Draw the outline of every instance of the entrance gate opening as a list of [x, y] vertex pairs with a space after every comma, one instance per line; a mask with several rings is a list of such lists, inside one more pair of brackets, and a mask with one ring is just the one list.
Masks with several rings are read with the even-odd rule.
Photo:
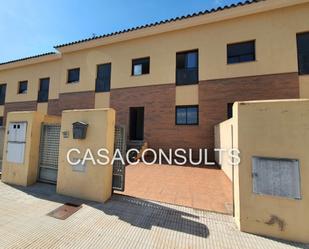
[[39, 175], [38, 180], [44, 182], [55, 183], [57, 182], [58, 162], [59, 149], [60, 135], [60, 128], [61, 128], [60, 124], [43, 124], [42, 126], [40, 146], [39, 170]]

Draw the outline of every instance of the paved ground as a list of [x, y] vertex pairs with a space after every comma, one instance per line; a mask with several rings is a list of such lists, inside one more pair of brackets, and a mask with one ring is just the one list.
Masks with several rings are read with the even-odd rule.
[[126, 175], [125, 190], [122, 194], [139, 198], [158, 201], [172, 204], [181, 205], [198, 209], [213, 211], [223, 213], [231, 213], [232, 209], [232, 186], [231, 182], [221, 170], [217, 169], [163, 165], [155, 165], [149, 166], [141, 163], [137, 165], [131, 165], [126, 167]]
[[122, 196], [115, 196], [105, 204], [90, 202], [84, 203], [81, 209], [65, 220], [59, 220], [45, 215], [66, 202], [81, 201], [55, 194], [55, 187], [51, 185], [39, 184], [26, 188], [20, 187], [13, 187], [0, 182], [0, 194], [1, 198], [0, 209], [0, 248], [93, 248], [97, 249], [104, 248], [108, 249], [153, 248], [188, 248], [215, 249], [219, 248], [244, 249], [248, 248], [253, 249], [265, 248], [269, 249], [278, 248], [309, 248], [303, 245], [291, 244], [239, 232], [236, 227], [231, 216], [203, 211], [198, 211], [194, 209], [153, 202]]

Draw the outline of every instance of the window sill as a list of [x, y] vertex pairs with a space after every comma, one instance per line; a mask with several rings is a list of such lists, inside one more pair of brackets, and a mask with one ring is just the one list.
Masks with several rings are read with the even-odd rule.
[[95, 90], [95, 93], [106, 93], [110, 92], [110, 90]]
[[147, 74], [133, 75], [130, 76], [132, 77], [138, 77], [150, 75], [148, 72]]
[[240, 62], [234, 63], [226, 63], [227, 66], [236, 65], [243, 64], [254, 63], [258, 62], [258, 60], [255, 60], [251, 61]]
[[298, 73], [299, 76], [304, 77], [309, 77], [309, 73]]
[[71, 82], [67, 82], [66, 84], [77, 84], [81, 82], [79, 81], [75, 81]]
[[199, 124], [174, 124], [177, 126], [199, 126]]
[[183, 86], [194, 85], [198, 85], [199, 83], [200, 82], [192, 83], [177, 83], [176, 81], [175, 85], [178, 86]]

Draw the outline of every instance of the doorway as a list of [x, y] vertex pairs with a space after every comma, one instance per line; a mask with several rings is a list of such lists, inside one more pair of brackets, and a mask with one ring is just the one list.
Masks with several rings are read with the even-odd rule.
[[144, 107], [130, 107], [130, 140], [143, 140], [144, 138]]

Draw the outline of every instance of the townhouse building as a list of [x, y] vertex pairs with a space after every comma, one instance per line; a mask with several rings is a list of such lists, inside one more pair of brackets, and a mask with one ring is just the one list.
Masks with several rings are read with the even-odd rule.
[[214, 126], [232, 116], [232, 106], [235, 101], [277, 99], [305, 98], [309, 96], [309, 0], [269, 0], [263, 1], [255, 0], [189, 15], [109, 34], [56, 46], [57, 52], [49, 53], [7, 62], [0, 64], [0, 110], [1, 122], [4, 126], [7, 112], [37, 110], [45, 114], [61, 116], [62, 110], [112, 107], [116, 110], [117, 123], [126, 126], [128, 143], [146, 140], [150, 148], [206, 148], [211, 150], [214, 146]]

